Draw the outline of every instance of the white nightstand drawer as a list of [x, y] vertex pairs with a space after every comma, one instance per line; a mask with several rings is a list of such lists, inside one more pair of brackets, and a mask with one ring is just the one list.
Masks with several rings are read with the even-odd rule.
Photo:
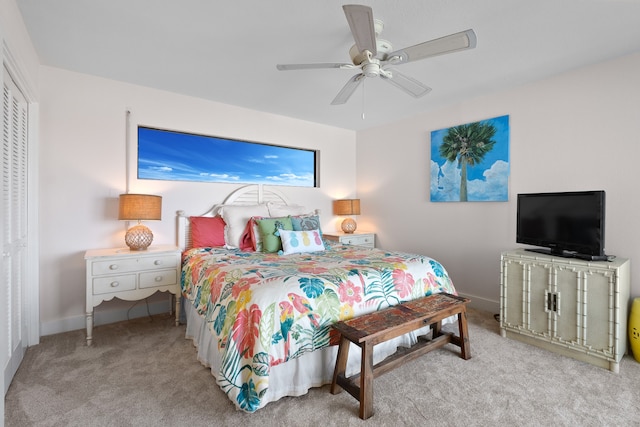
[[373, 236], [369, 235], [364, 235], [360, 236], [354, 235], [356, 236], [350, 236], [348, 237], [346, 236], [341, 239], [342, 243], [352, 245], [371, 245], [374, 243], [373, 238]]
[[143, 273], [140, 274], [140, 279], [139, 288], [149, 288], [162, 286], [173, 285], [177, 283], [177, 278], [176, 269], [170, 270], [162, 270]]
[[342, 233], [323, 233], [323, 237], [327, 240], [337, 242], [348, 245], [354, 245], [375, 248], [375, 233], [365, 232], [356, 232], [352, 234]]
[[154, 257], [126, 258], [102, 261], [94, 261], [92, 264], [92, 275], [99, 275], [114, 274], [122, 272], [140, 271], [140, 270], [160, 268], [175, 268], [177, 265], [177, 261], [175, 256], [158, 256]]
[[124, 275], [94, 278], [93, 281], [93, 294], [102, 294], [126, 291], [136, 289], [136, 277], [135, 273], [130, 275]]

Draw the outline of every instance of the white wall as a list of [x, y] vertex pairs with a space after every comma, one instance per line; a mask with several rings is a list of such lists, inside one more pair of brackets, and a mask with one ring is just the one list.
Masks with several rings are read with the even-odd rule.
[[[84, 325], [85, 299], [85, 275], [84, 252], [90, 248], [124, 246], [125, 223], [117, 221], [117, 196], [126, 190], [126, 111], [131, 110], [130, 138], [132, 158], [130, 191], [163, 195], [163, 221], [146, 224], [154, 231], [154, 244], [174, 243], [176, 238], [175, 212], [181, 208], [191, 215], [201, 214], [241, 185], [140, 180], [136, 179], [135, 164], [136, 128], [138, 124], [189, 132], [320, 150], [320, 188], [278, 187], [291, 199], [310, 208], [320, 208], [324, 229], [335, 229], [335, 219], [332, 215], [331, 202], [335, 197], [355, 196], [355, 132], [258, 112], [48, 67], [41, 67], [40, 219], [41, 277], [40, 295], [42, 335], [80, 328]], [[120, 309], [124, 304], [112, 301], [104, 303], [96, 309], [96, 322], [100, 323], [100, 311]]]
[[[636, 219], [640, 206], [640, 175], [638, 163], [640, 156], [640, 53], [568, 73], [509, 91], [467, 101], [446, 109], [417, 116], [399, 123], [359, 132], [357, 136], [357, 184], [363, 212], [358, 226], [377, 231], [379, 245], [386, 248], [427, 254], [441, 261], [449, 271], [458, 291], [475, 297], [477, 304], [497, 311], [499, 295], [499, 260], [501, 251], [517, 247], [515, 240], [516, 194], [523, 192], [565, 191], [603, 189], [607, 192], [606, 233], [606, 253], [640, 260], [640, 221]], [[435, 130], [509, 114], [511, 132], [509, 202], [430, 203], [429, 198], [430, 131]], [[640, 277], [639, 262], [632, 263], [632, 279]], [[632, 283], [632, 295], [640, 296], [640, 283]]]
[[36, 91], [37, 80], [39, 64], [39, 60], [23, 21], [19, 10], [14, 0], [0, 0], [0, 40], [9, 50], [13, 60], [15, 60], [17, 66], [23, 74], [25, 80], [19, 83], [29, 86], [22, 90]]

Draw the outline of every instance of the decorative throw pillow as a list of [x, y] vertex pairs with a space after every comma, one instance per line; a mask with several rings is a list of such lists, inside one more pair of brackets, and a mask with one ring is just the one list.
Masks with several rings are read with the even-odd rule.
[[283, 254], [303, 253], [310, 252], [324, 251], [325, 247], [322, 240], [321, 235], [319, 230], [315, 229], [316, 230], [298, 231], [279, 230], [280, 237], [282, 242]]
[[282, 249], [281, 239], [275, 232], [281, 230], [293, 230], [290, 217], [280, 217], [278, 218], [268, 218], [256, 219], [262, 241], [262, 252], [275, 253]]
[[261, 252], [263, 251], [263, 244], [262, 239], [259, 228], [257, 222], [258, 219], [263, 219], [263, 217], [251, 217], [249, 221], [250, 236], [253, 248], [254, 251]]
[[221, 247], [225, 245], [224, 228], [225, 230], [225, 222], [222, 217], [218, 216], [212, 217], [201, 217], [193, 216], [189, 218], [190, 223], [191, 243], [191, 247]]
[[262, 204], [263, 205], [227, 205], [222, 208], [222, 217], [226, 223], [225, 232], [225, 238], [226, 246], [230, 248], [240, 248], [240, 241], [248, 221], [253, 216], [263, 216], [265, 217], [269, 215], [266, 205]]
[[245, 229], [242, 234], [240, 239], [239, 246], [240, 251], [255, 251], [254, 242], [252, 236], [252, 223], [250, 219], [246, 225]]
[[317, 215], [300, 215], [298, 216], [292, 216], [291, 218], [294, 231], [299, 231], [316, 230], [320, 231], [321, 236], [322, 235], [319, 216]]

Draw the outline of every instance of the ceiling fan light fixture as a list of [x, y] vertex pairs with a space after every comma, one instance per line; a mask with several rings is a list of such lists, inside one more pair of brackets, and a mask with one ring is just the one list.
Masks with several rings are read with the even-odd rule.
[[373, 12], [371, 7], [362, 5], [344, 5], [343, 9], [349, 25], [355, 44], [348, 50], [353, 64], [331, 63], [301, 64], [277, 64], [277, 70], [298, 70], [328, 68], [337, 68], [342, 69], [359, 68], [361, 72], [351, 77], [330, 104], [335, 105], [345, 104], [359, 85], [368, 77], [380, 77], [385, 81], [416, 98], [423, 96], [431, 91], [429, 87], [413, 78], [388, 68], [393, 65], [399, 65], [436, 56], [475, 48], [477, 43], [476, 33], [470, 29], [393, 51], [391, 42], [378, 38], [384, 27], [383, 21], [373, 18]]
[[376, 77], [380, 75], [380, 68], [379, 63], [371, 62], [373, 63], [369, 63], [362, 66], [362, 70], [363, 74], [367, 77]]

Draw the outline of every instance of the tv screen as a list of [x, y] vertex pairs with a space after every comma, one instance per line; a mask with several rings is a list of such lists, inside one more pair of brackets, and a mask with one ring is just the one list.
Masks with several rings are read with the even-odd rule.
[[545, 252], [562, 256], [572, 256], [594, 260], [605, 259], [605, 191], [583, 191], [576, 192], [542, 193], [518, 194], [517, 201], [517, 231], [516, 242], [546, 248]]

